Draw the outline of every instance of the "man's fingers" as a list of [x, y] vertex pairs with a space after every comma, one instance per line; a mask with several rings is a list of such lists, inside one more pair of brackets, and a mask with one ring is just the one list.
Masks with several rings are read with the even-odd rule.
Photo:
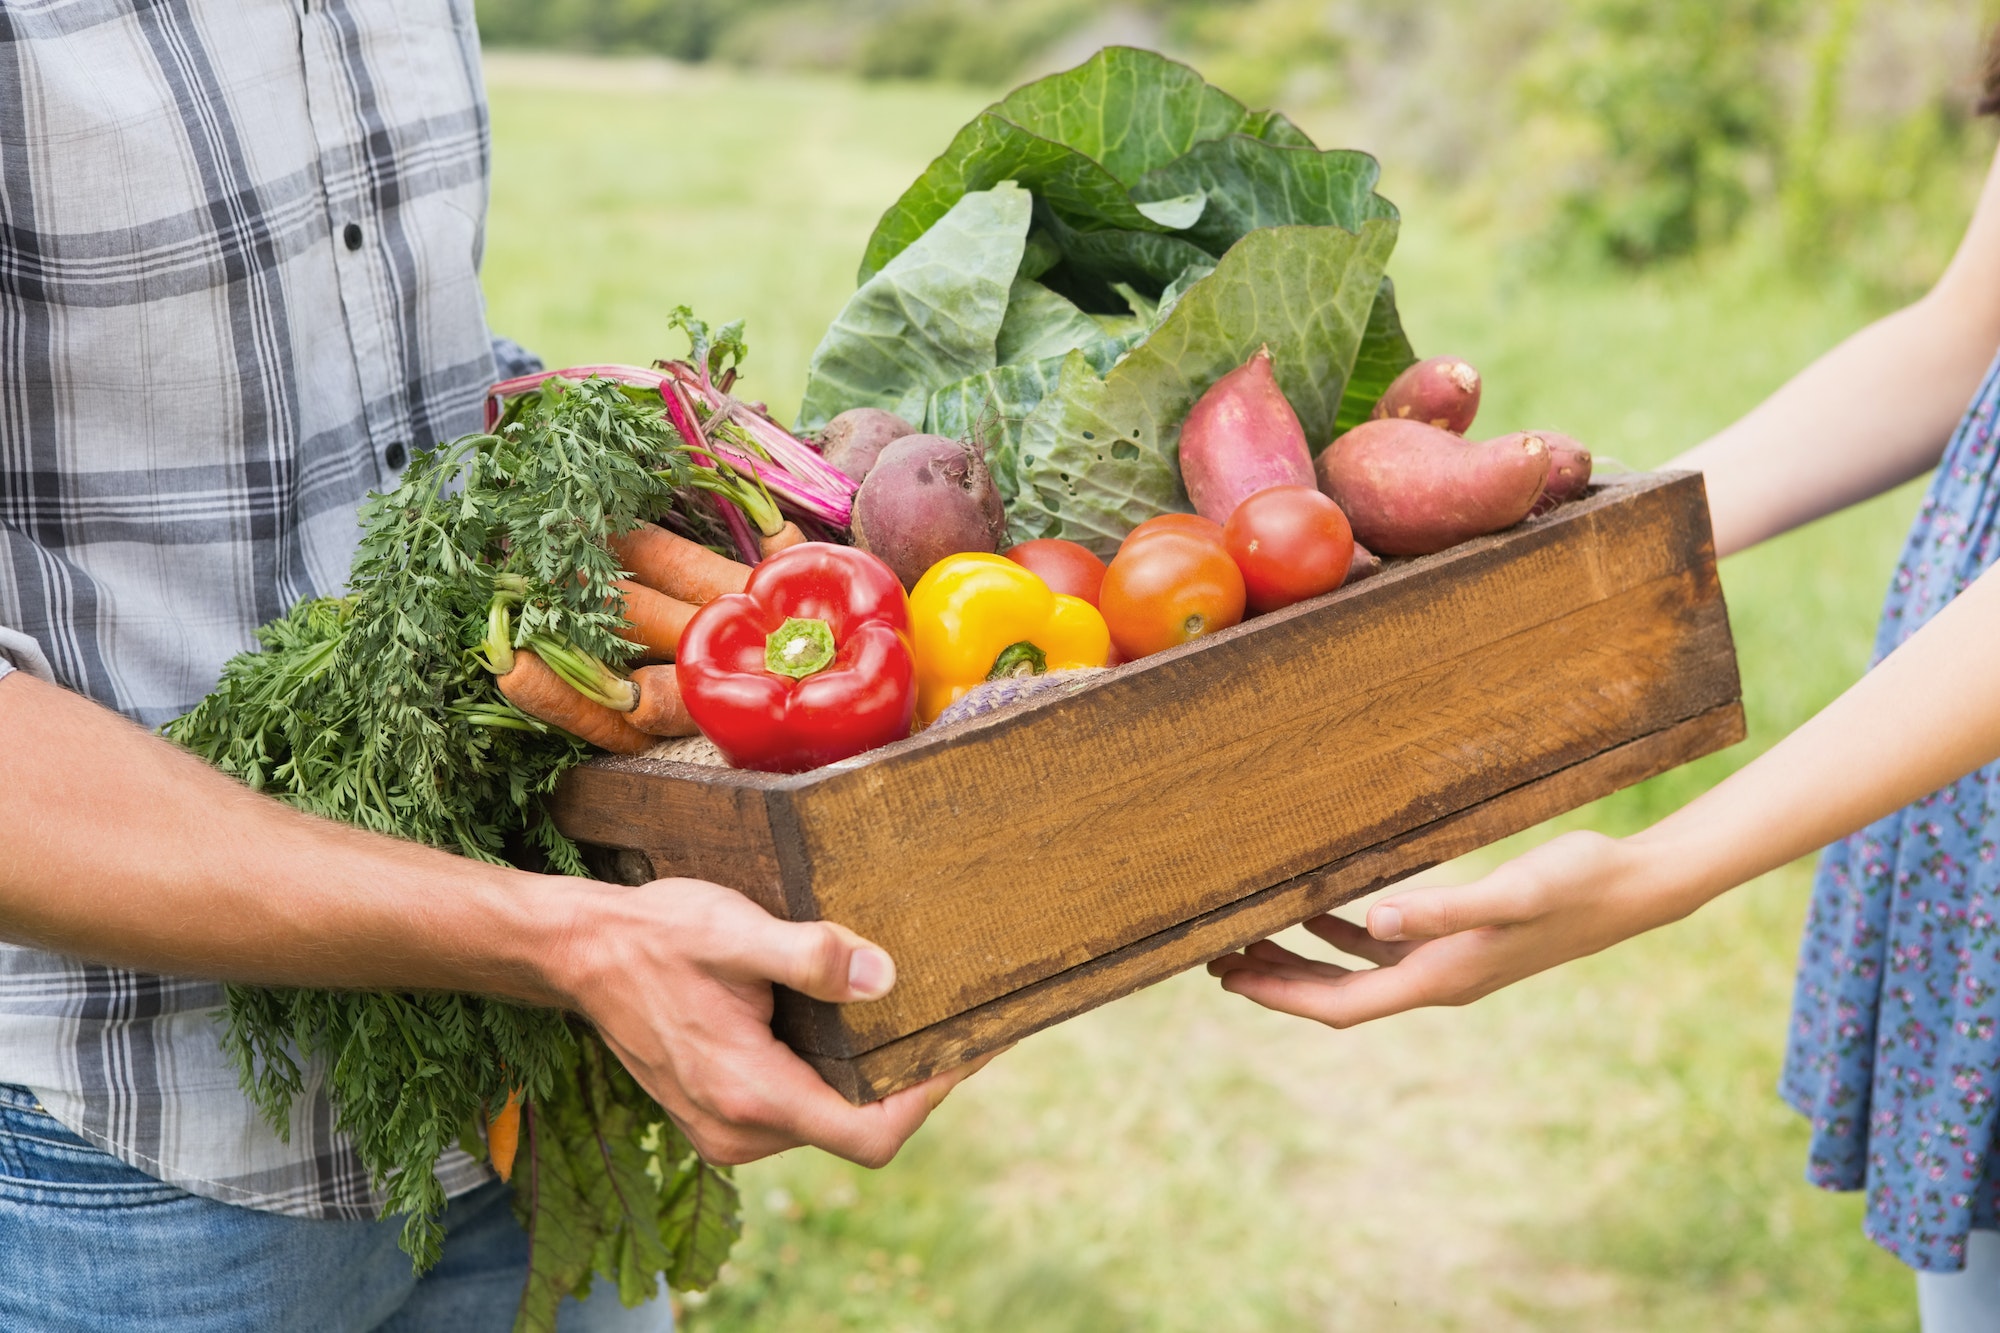
[[1509, 866], [1467, 885], [1412, 889], [1375, 902], [1367, 915], [1368, 935], [1381, 942], [1429, 940], [1484, 927], [1518, 924], [1539, 914], [1539, 898], [1525, 877]]
[[802, 1141], [867, 1167], [878, 1168], [887, 1164], [954, 1088], [989, 1063], [999, 1052], [990, 1053], [869, 1105], [855, 1107], [807, 1071], [822, 1095], [802, 1096], [791, 1108], [788, 1129]]

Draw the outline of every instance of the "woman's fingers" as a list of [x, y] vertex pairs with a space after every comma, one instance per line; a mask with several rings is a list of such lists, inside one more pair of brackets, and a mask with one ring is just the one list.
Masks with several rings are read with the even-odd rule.
[[1394, 942], [1431, 940], [1480, 928], [1520, 924], [1541, 914], [1542, 897], [1532, 876], [1523, 875], [1512, 862], [1485, 877], [1464, 885], [1416, 888], [1379, 900], [1368, 910], [1367, 934], [1379, 942]]
[[1343, 952], [1381, 967], [1393, 966], [1417, 946], [1410, 942], [1393, 942], [1376, 939], [1363, 925], [1329, 914], [1306, 921], [1304, 925], [1308, 931]]
[[1241, 953], [1225, 955], [1210, 962], [1206, 968], [1211, 975], [1221, 977], [1234, 970], [1250, 970], [1270, 975], [1306, 980], [1329, 981], [1347, 975], [1350, 970], [1334, 964], [1303, 957], [1267, 940], [1252, 944]]
[[1221, 974], [1221, 987], [1271, 1009], [1342, 1028], [1419, 1007], [1456, 1001], [1443, 998], [1438, 978], [1428, 975], [1429, 969], [1418, 966], [1421, 952], [1400, 966], [1348, 972], [1334, 979], [1280, 971], [1260, 964], [1232, 969]]

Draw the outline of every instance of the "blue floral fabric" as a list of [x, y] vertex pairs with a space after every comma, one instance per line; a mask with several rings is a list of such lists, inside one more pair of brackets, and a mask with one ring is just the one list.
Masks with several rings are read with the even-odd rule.
[[[1866, 1234], [1911, 1267], [1932, 1272], [1962, 1269], [1968, 1230], [2000, 1228], [2000, 1170], [1995, 1161], [1996, 1101], [2000, 1101], [2000, 764], [1985, 767], [1828, 848], [1819, 867], [1802, 947], [1781, 1094], [1812, 1123], [1807, 1178], [1824, 1189], [1867, 1191]], [[2000, 362], [1996, 362], [1949, 444], [1905, 546], [1888, 595], [1874, 651], [1877, 661], [1913, 634], [2000, 556], [2000, 479], [1996, 479], [1996, 416], [2000, 414]]]

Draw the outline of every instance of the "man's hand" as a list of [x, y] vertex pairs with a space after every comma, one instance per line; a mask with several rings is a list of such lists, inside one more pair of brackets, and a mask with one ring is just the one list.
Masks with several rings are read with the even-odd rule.
[[978, 1060], [867, 1106], [853, 1107], [772, 1034], [773, 982], [826, 1002], [877, 1000], [893, 987], [896, 969], [889, 955], [842, 926], [824, 922], [796, 923], [776, 919], [738, 892], [700, 881], [671, 878], [628, 889], [592, 885], [583, 900], [554, 980], [570, 1005], [589, 1017], [629, 1070], [671, 1115], [706, 1161], [735, 1165], [808, 1143], [872, 1168], [886, 1164], [954, 1086], [986, 1063]]
[[1270, 1008], [1343, 1028], [1419, 1007], [1467, 1004], [1518, 980], [1597, 951], [1686, 914], [1685, 900], [1670, 893], [1643, 848], [1585, 831], [1556, 838], [1465, 886], [1412, 889], [1377, 901], [1368, 912], [1367, 929], [1330, 914], [1306, 923], [1307, 929], [1339, 950], [1376, 965], [1362, 971], [1305, 958], [1267, 939], [1207, 965], [1225, 988]]

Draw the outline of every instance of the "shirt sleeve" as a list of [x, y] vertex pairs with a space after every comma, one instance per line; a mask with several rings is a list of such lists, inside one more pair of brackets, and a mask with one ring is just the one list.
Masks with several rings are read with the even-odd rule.
[[0, 626], [0, 678], [17, 669], [54, 684], [54, 674], [43, 651], [37, 641], [22, 633]]

